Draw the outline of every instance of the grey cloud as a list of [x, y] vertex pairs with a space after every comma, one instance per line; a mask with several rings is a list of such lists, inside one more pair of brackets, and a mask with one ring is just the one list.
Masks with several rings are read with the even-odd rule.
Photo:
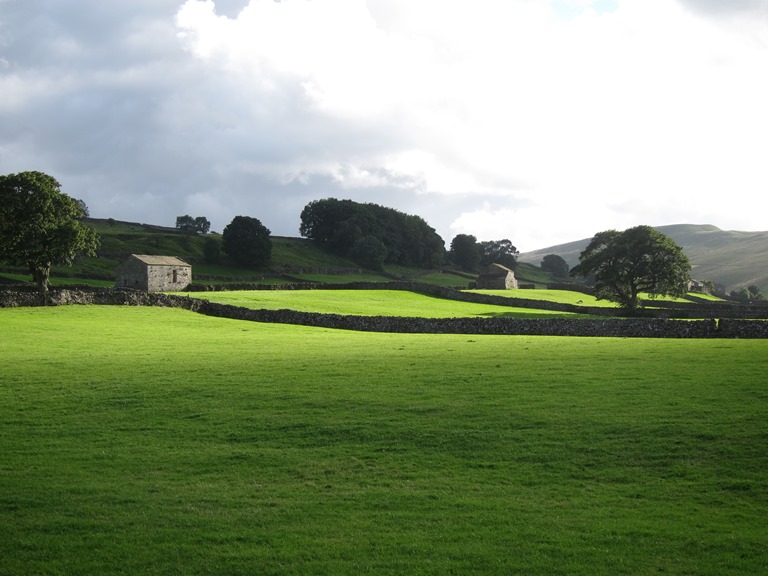
[[[3, 4], [0, 16], [0, 45], [5, 57], [11, 65], [20, 68], [64, 68], [68, 66], [78, 66], [115, 68], [132, 64], [138, 59], [151, 57], [151, 50], [156, 47], [157, 25], [165, 22], [166, 32], [172, 32], [173, 17], [181, 0], [136, 0], [129, 2], [105, 2], [96, 0], [10, 0]], [[161, 48], [168, 49], [168, 42]]]
[[[388, 119], [371, 122], [342, 122], [315, 111], [297, 80], [273, 77], [269, 92], [245, 87], [220, 68], [194, 59], [179, 44], [173, 21], [181, 0], [139, 0], [105, 2], [101, 0], [12, 0], [2, 3], [0, 57], [9, 64], [0, 71], [26, 85], [45, 84], [13, 109], [0, 114], [0, 173], [42, 169], [58, 178], [66, 192], [87, 202], [92, 215], [172, 225], [178, 214], [205, 215], [219, 231], [237, 214], [258, 216], [277, 235], [297, 235], [301, 210], [310, 200], [331, 196], [383, 202], [389, 196], [406, 210], [408, 194], [374, 189], [347, 189], [328, 175], [296, 172], [303, 163], [351, 161], [388, 150], [405, 141], [405, 130], [388, 124]], [[219, 2], [216, 10], [231, 16], [244, 2]], [[377, 173], [378, 177], [409, 188], [397, 175]]]
[[768, 18], [768, 0], [679, 0], [681, 3], [689, 8], [699, 12], [715, 15], [756, 15]]
[[215, 0], [215, 12], [220, 15], [226, 16], [230, 18], [235, 18], [242, 10], [242, 9], [248, 5], [248, 0]]

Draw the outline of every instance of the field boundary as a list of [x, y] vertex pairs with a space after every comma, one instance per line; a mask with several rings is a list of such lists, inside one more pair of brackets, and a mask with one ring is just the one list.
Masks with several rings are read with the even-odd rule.
[[[274, 285], [246, 283], [225, 285], [192, 285], [187, 288], [189, 292], [247, 290], [401, 290], [435, 297], [465, 302], [502, 306], [584, 314], [602, 317], [624, 317], [624, 311], [618, 308], [591, 306], [563, 303], [512, 296], [502, 296], [463, 291], [452, 288], [414, 281], [394, 281], [388, 282], [312, 283], [306, 282]], [[708, 318], [739, 318], [768, 319], [768, 305], [703, 302], [670, 302], [661, 300], [647, 301], [647, 306], [637, 311], [639, 317], [695, 319]], [[525, 294], [524, 289], [515, 292]]]
[[[115, 305], [156, 306], [180, 308], [215, 317], [256, 322], [286, 324], [369, 332], [440, 334], [571, 336], [586, 337], [667, 338], [768, 338], [768, 320], [752, 320], [731, 318], [688, 320], [666, 318], [542, 319], [496, 318], [425, 318], [378, 316], [362, 316], [316, 313], [287, 310], [250, 309], [237, 306], [215, 303], [189, 296], [177, 296], [119, 289], [51, 289], [49, 302], [53, 305]], [[32, 292], [1, 291], [0, 296], [0, 307], [33, 306], [39, 305], [39, 294]]]

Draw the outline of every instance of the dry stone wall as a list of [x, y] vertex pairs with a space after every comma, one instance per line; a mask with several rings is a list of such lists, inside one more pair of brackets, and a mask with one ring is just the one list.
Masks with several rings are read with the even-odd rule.
[[[256, 310], [214, 303], [188, 296], [176, 296], [138, 291], [114, 289], [51, 289], [50, 304], [58, 305], [98, 304], [103, 305], [159, 306], [181, 308], [207, 315], [245, 321], [290, 324], [359, 331], [404, 333], [528, 335], [647, 338], [768, 338], [768, 320], [722, 319], [687, 320], [656, 318], [634, 318], [630, 319], [608, 318], [583, 319], [451, 318], [436, 319], [370, 316], [348, 316], [332, 314], [310, 313], [287, 310]], [[41, 304], [37, 292], [26, 290], [0, 291], [0, 307], [33, 306]]]
[[[424, 283], [396, 281], [390, 282], [315, 283], [264, 284], [250, 283], [215, 285], [189, 285], [187, 292], [241, 290], [310, 290], [314, 289], [331, 290], [339, 289], [384, 290], [404, 290], [436, 297], [460, 301], [511, 307], [530, 308], [554, 311], [579, 313], [607, 317], [623, 317], [623, 311], [617, 308], [597, 307], [551, 302], [507, 295], [501, 296], [463, 291]], [[697, 304], [692, 302], [674, 303], [659, 300], [652, 302], [648, 307], [638, 311], [639, 316], [653, 318], [744, 318], [763, 319], [768, 318], [768, 304], [755, 303], [750, 305], [722, 303]], [[524, 289], [509, 293], [525, 295]]]

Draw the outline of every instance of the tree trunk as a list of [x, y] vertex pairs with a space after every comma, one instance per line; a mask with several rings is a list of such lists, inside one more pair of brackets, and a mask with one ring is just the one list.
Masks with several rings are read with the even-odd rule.
[[46, 307], [49, 303], [49, 289], [50, 267], [50, 263], [46, 266], [37, 266], [31, 267], [31, 271], [33, 279], [38, 286], [41, 302]]
[[637, 315], [639, 304], [639, 293], [638, 289], [634, 284], [630, 288], [630, 294], [628, 306], [629, 315], [633, 316]]

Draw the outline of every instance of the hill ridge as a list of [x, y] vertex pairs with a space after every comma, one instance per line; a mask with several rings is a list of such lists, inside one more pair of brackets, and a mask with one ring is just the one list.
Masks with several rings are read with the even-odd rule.
[[[725, 231], [712, 224], [675, 224], [653, 227], [658, 231], [668, 236], [682, 248], [692, 265], [692, 277], [699, 280], [710, 280], [727, 292], [751, 285], [757, 285], [764, 293], [768, 287], [768, 231], [749, 232], [745, 231]], [[578, 263], [580, 254], [586, 247], [592, 238], [587, 238], [519, 254], [519, 261], [538, 265], [543, 257], [549, 254], [556, 254], [564, 258], [571, 268]]]

